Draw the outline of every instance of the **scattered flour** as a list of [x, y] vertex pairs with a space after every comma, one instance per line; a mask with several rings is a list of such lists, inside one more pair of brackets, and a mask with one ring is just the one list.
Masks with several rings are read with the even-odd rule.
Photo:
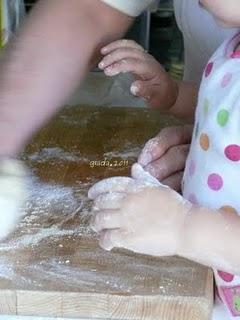
[[[145, 292], [143, 271], [152, 275], [159, 274], [158, 266], [151, 265], [148, 260], [143, 265], [141, 260], [136, 259], [130, 255], [124, 255], [120, 253], [107, 253], [96, 247], [89, 248], [82, 246], [79, 251], [77, 244], [81, 244], [82, 238], [97, 236], [88, 228], [90, 216], [89, 211], [90, 205], [87, 195], [87, 191], [94, 181], [88, 180], [84, 183], [76, 180], [74, 186], [66, 186], [44, 183], [33, 175], [28, 180], [29, 196], [23, 212], [24, 217], [15, 233], [8, 239], [0, 245], [0, 277], [15, 287], [37, 289], [44, 288], [50, 284], [54, 286], [61, 286], [62, 290], [66, 288], [79, 291], [80, 290], [91, 292], [102, 292], [106, 291], [110, 292], [135, 293]], [[47, 161], [59, 161], [80, 162], [89, 160], [82, 157], [76, 152], [70, 153], [57, 147], [55, 148], [44, 148], [39, 152], [28, 156], [26, 160], [41, 163]], [[119, 158], [125, 160], [138, 157], [140, 149], [126, 144], [122, 151], [105, 152], [104, 157]], [[163, 287], [153, 286], [152, 293], [162, 293], [166, 287], [165, 282]], [[71, 243], [76, 240], [76, 247], [74, 252]], [[117, 263], [112, 270], [112, 258]], [[96, 269], [96, 259], [99, 263]], [[79, 258], [80, 263], [75, 263]]]
[[139, 154], [141, 149], [137, 147], [133, 148], [125, 149], [121, 151], [113, 151], [104, 153], [103, 157], [110, 158], [121, 158], [122, 160], [126, 160], [134, 158], [137, 158], [138, 154]]
[[[20, 286], [41, 287], [43, 278], [39, 277], [41, 274], [40, 269], [49, 262], [49, 258], [39, 255], [37, 259], [30, 259], [23, 269], [21, 268], [22, 258], [26, 253], [33, 254], [51, 243], [59, 248], [59, 250], [63, 250], [64, 246], [61, 242], [67, 240], [72, 241], [83, 236], [94, 236], [88, 225], [89, 217], [89, 203], [86, 192], [91, 182], [84, 183], [78, 182], [75, 186], [69, 187], [44, 183], [34, 176], [31, 176], [28, 182], [29, 196], [23, 211], [24, 216], [17, 229], [10, 237], [0, 244], [0, 250], [1, 254], [0, 261], [0, 279], [4, 279]], [[69, 255], [60, 268], [64, 268], [72, 262]], [[58, 278], [57, 274], [59, 267], [51, 271], [54, 276]], [[31, 273], [27, 273], [35, 269], [34, 275]], [[76, 286], [74, 278], [72, 286]], [[38, 244], [44, 242], [43, 246]], [[57, 261], [62, 258], [56, 258]], [[67, 272], [66, 274], [66, 283], [67, 281]]]
[[[54, 147], [50, 148], [45, 148], [41, 149], [41, 151], [33, 153], [29, 155], [25, 155], [24, 158], [26, 160], [39, 163], [43, 163], [49, 161], [61, 161], [74, 162], [89, 163], [90, 159], [81, 155], [80, 153], [76, 151], [72, 152], [68, 152], [58, 147]], [[122, 150], [116, 150], [104, 153], [102, 157], [103, 159], [106, 158], [110, 159], [115, 158], [119, 158], [122, 160], [127, 160], [136, 159], [138, 156], [141, 150], [141, 148], [137, 147], [132, 147], [128, 145], [126, 145], [126, 147]]]
[[74, 189], [70, 187], [66, 187], [64, 186], [44, 183], [40, 181], [35, 177], [31, 177], [28, 183], [29, 197], [26, 204], [25, 210], [25, 214], [31, 213], [31, 215], [45, 213], [51, 213], [51, 215], [53, 210], [54, 211], [66, 213], [70, 213], [77, 209], [81, 204], [76, 198], [74, 194]]
[[0, 278], [7, 279], [11, 280], [14, 276], [14, 271], [11, 265], [7, 263], [7, 260], [3, 257], [1, 257], [0, 260]]
[[[79, 184], [74, 187], [67, 187], [59, 185], [53, 185], [41, 182], [36, 177], [32, 176], [28, 182], [29, 196], [23, 211], [23, 218], [16, 231], [9, 239], [4, 242], [0, 243], [0, 252], [19, 249], [37, 245], [43, 240], [50, 237], [58, 239], [64, 236], [90, 234], [91, 232], [90, 228], [82, 226], [81, 221], [89, 220], [89, 206], [86, 191], [90, 183]], [[74, 228], [67, 225], [74, 219], [79, 220], [79, 225]]]
[[[53, 288], [53, 290], [62, 290], [91, 292], [128, 293], [140, 294], [144, 292], [155, 294], [171, 293], [172, 281], [178, 284], [175, 270], [170, 269], [166, 262], [166, 275], [164, 279], [159, 277], [159, 264], [148, 259], [144, 259], [120, 252], [105, 252], [98, 247], [91, 246], [92, 237], [94, 236], [88, 227], [89, 215], [89, 203], [85, 193], [92, 181], [86, 183], [76, 182], [76, 186], [68, 187], [43, 183], [33, 176], [29, 181], [30, 195], [24, 211], [25, 216], [16, 232], [10, 238], [0, 245], [0, 279], [11, 286], [27, 290]], [[145, 286], [146, 274], [149, 280], [154, 279], [150, 289]], [[91, 237], [90, 248], [83, 243], [86, 236]], [[191, 267], [185, 269], [186, 282], [189, 277]], [[72, 242], [76, 242], [76, 246], [71, 246]], [[159, 284], [154, 283], [159, 279]], [[183, 293], [185, 288], [180, 288]], [[116, 262], [114, 267], [112, 261]]]
[[32, 246], [38, 245], [41, 241], [47, 238], [53, 237], [58, 238], [64, 236], [75, 235], [73, 234], [77, 231], [75, 230], [60, 230], [60, 229], [56, 227], [52, 227], [50, 228], [40, 229], [37, 233], [33, 234], [26, 234], [15, 239], [7, 243], [2, 244], [0, 247], [0, 252], [13, 250], [26, 248]]
[[87, 162], [90, 160], [86, 158], [76, 154], [65, 151], [58, 147], [53, 147], [51, 148], [44, 148], [40, 151], [29, 155], [27, 156], [27, 160], [28, 160], [39, 163], [44, 162], [51, 160], [59, 160], [71, 162]]

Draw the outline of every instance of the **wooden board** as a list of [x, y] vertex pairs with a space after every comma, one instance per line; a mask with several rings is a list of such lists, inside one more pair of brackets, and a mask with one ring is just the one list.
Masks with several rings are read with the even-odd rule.
[[90, 204], [86, 196], [88, 188], [96, 181], [108, 176], [129, 174], [129, 170], [144, 142], [154, 135], [163, 127], [173, 122], [154, 111], [116, 108], [101, 108], [67, 107], [50, 124], [42, 130], [26, 149], [22, 157], [30, 169], [29, 186], [30, 195], [25, 210], [26, 215], [15, 233], [0, 245], [0, 313], [7, 314], [42, 316], [88, 318], [117, 319], [206, 320], [210, 318], [213, 296], [213, 283], [212, 272], [206, 268], [181, 258], [157, 258], [134, 254], [125, 250], [103, 251], [98, 245], [97, 236], [91, 232], [88, 226], [90, 216], [89, 212]]

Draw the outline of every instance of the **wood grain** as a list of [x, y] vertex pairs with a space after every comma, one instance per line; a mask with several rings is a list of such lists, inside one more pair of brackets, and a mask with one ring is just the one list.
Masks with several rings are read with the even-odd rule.
[[96, 181], [108, 176], [129, 174], [129, 170], [142, 146], [163, 127], [176, 121], [165, 117], [156, 112], [142, 109], [112, 108], [67, 107], [31, 141], [22, 156], [30, 170], [29, 187], [31, 196], [24, 210], [26, 215], [15, 233], [0, 245], [0, 313], [5, 314], [102, 319], [118, 319], [205, 320], [210, 319], [213, 299], [213, 278], [211, 270], [181, 258], [158, 258], [135, 254], [124, 250], [116, 250], [106, 252], [99, 248], [97, 236], [91, 232], [88, 226], [91, 218], [89, 210], [91, 204], [86, 196], [88, 188]]

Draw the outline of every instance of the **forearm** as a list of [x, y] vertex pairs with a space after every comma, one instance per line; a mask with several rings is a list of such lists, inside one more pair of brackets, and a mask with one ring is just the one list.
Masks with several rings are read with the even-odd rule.
[[169, 113], [177, 117], [182, 118], [186, 120], [191, 123], [193, 122], [194, 118], [195, 111], [197, 104], [198, 90], [198, 86], [193, 83], [187, 82], [178, 82], [177, 85], [178, 86], [177, 95], [175, 102], [169, 109]]
[[235, 214], [232, 214], [228, 212], [219, 212], [204, 208], [195, 206], [187, 217], [186, 217], [183, 231], [178, 254], [184, 257], [208, 266], [216, 268], [220, 270], [235, 274], [240, 274], [240, 250], [238, 250], [238, 243], [240, 243], [240, 217]]
[[68, 97], [83, 78], [97, 50], [104, 44], [122, 35], [131, 22], [130, 18], [107, 6], [98, 0], [56, 0], [44, 1], [38, 3], [23, 27], [20, 33], [10, 44], [1, 58], [0, 87], [0, 156], [15, 156], [30, 137], [59, 107], [63, 105]]

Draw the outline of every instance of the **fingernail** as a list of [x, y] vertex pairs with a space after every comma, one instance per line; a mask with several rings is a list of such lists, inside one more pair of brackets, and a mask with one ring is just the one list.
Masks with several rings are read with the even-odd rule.
[[143, 167], [147, 165], [152, 161], [152, 157], [151, 153], [147, 152], [142, 152], [144, 153], [140, 154], [138, 161], [138, 163], [142, 165]]
[[135, 85], [132, 85], [130, 88], [131, 93], [135, 96], [137, 96], [137, 95], [139, 92], [139, 87]]
[[105, 64], [104, 63], [102, 60], [98, 65], [98, 66], [100, 69], [104, 69]]
[[99, 243], [100, 247], [101, 247], [105, 250], [107, 251], [111, 251], [114, 247], [114, 246], [111, 241], [110, 236], [109, 238], [108, 233], [103, 234], [101, 235]]
[[101, 53], [106, 53], [107, 51], [107, 47], [103, 47], [101, 50]]
[[106, 245], [106, 244], [99, 243], [100, 247], [103, 249], [107, 251], [111, 251], [113, 249], [113, 245], [109, 244]]

